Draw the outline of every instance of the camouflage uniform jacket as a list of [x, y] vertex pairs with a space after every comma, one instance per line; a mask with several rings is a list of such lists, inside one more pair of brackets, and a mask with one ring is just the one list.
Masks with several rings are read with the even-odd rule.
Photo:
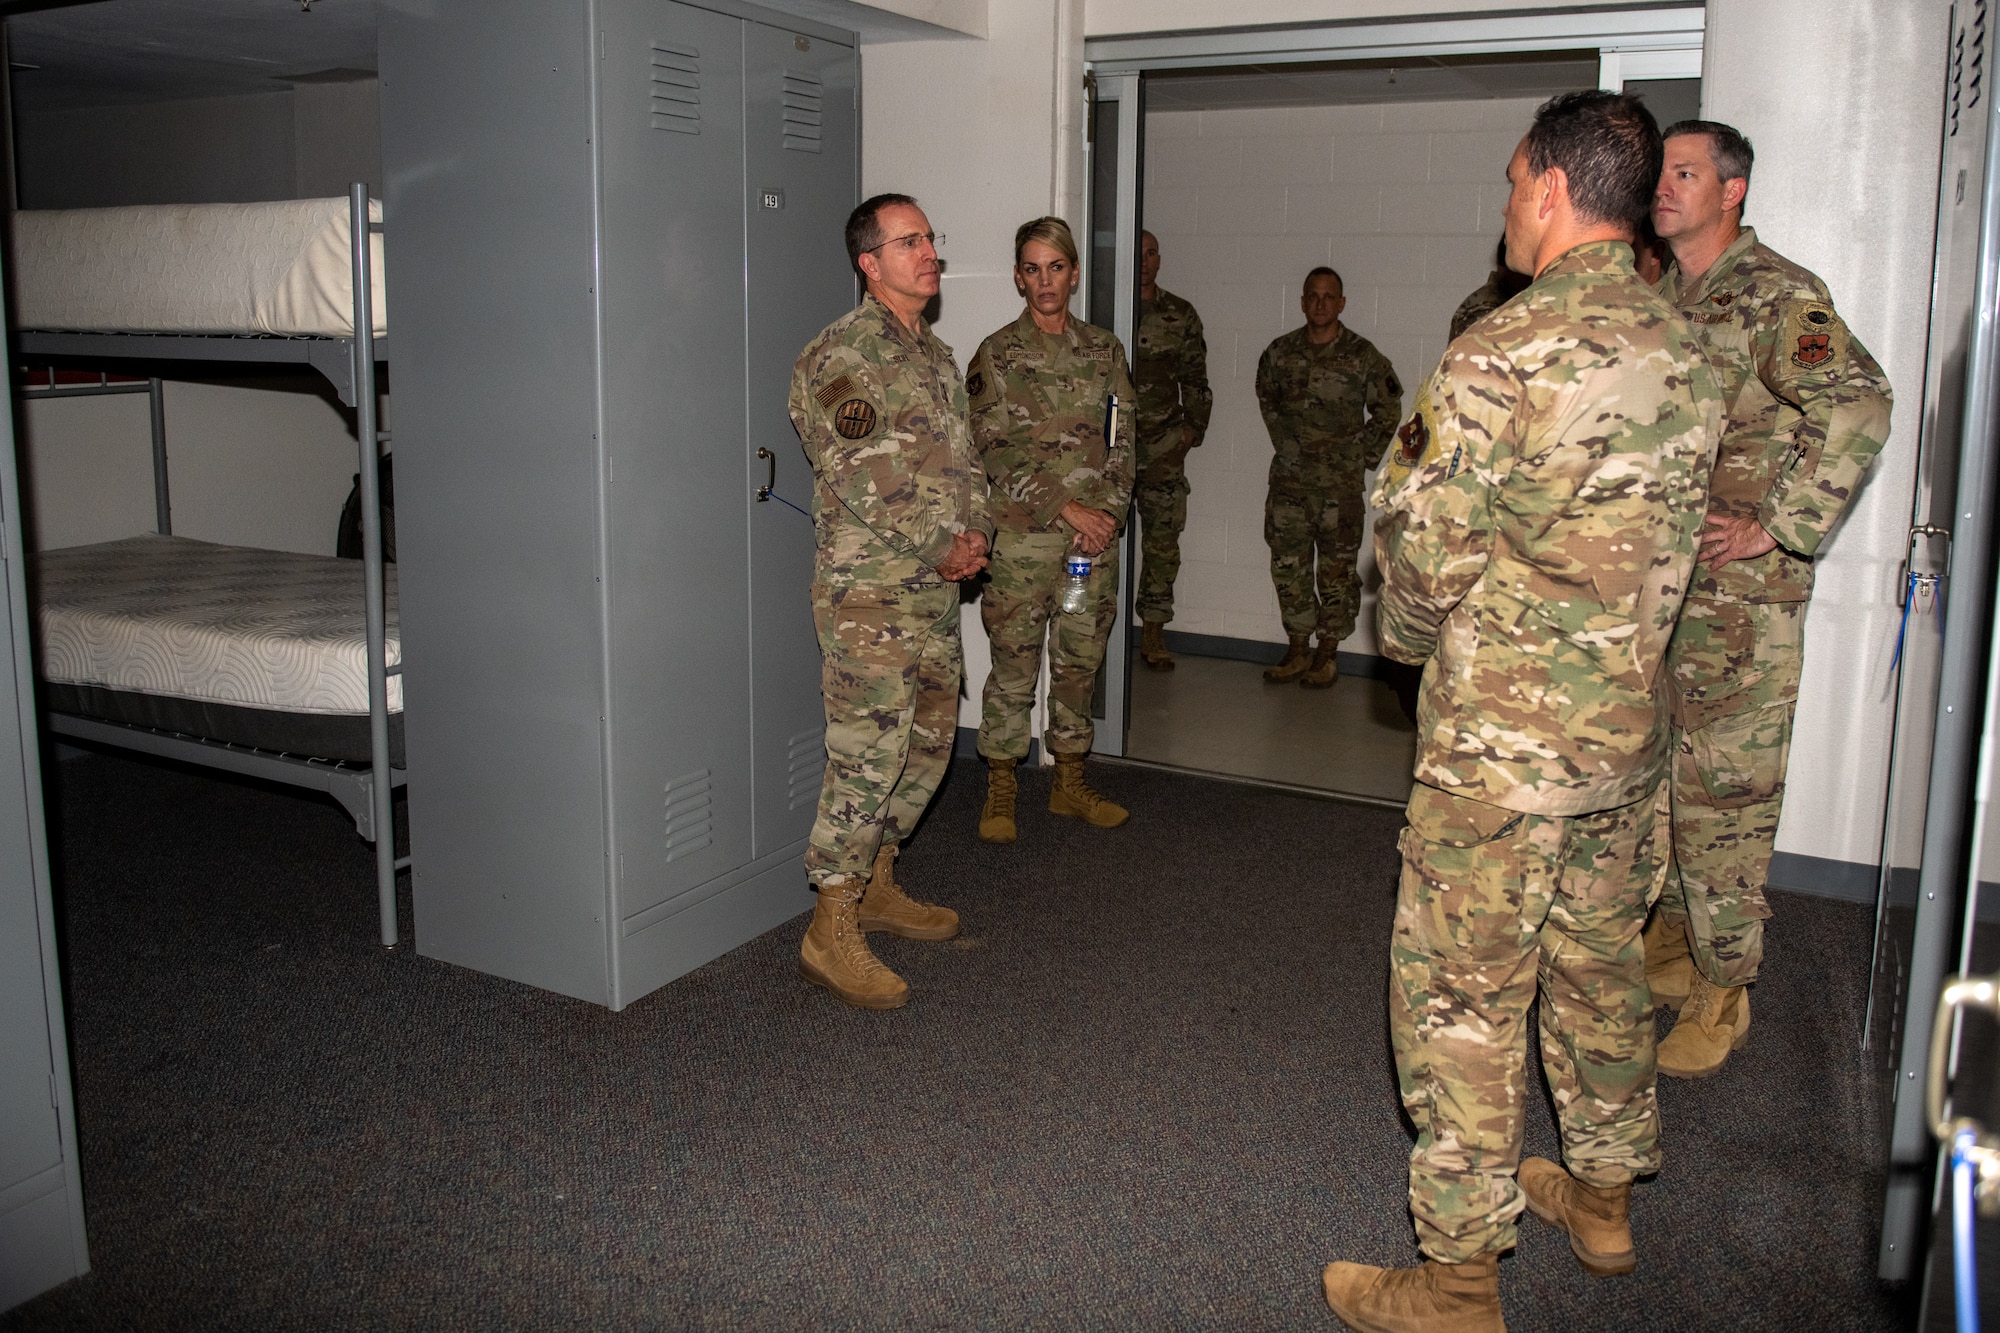
[[1888, 439], [1891, 388], [1881, 367], [1847, 330], [1818, 278], [1757, 242], [1754, 230], [1747, 227], [1697, 280], [1684, 284], [1677, 265], [1664, 274], [1659, 288], [1693, 326], [1727, 399], [1726, 422], [1710, 487], [1711, 512], [1732, 517], [1754, 515], [1779, 546], [1761, 557], [1731, 562], [1719, 570], [1698, 567], [1689, 595], [1727, 601], [1762, 603], [1808, 600], [1813, 586], [1812, 557], [1852, 497], [1867, 467]]
[[1480, 287], [1466, 297], [1454, 312], [1449, 325], [1449, 339], [1454, 341], [1475, 324], [1505, 303], [1512, 296], [1503, 288], [1503, 275], [1496, 272]]
[[1138, 389], [1136, 427], [1141, 471], [1179, 444], [1182, 426], [1193, 432], [1190, 448], [1200, 445], [1212, 416], [1213, 396], [1207, 377], [1205, 337], [1200, 317], [1190, 302], [1160, 288], [1155, 299], [1143, 303], [1137, 332], [1133, 378]]
[[815, 583], [829, 587], [941, 584], [935, 566], [948, 555], [955, 534], [974, 530], [992, 536], [986, 483], [969, 431], [966, 394], [950, 350], [924, 323], [912, 334], [872, 295], [813, 339], [795, 363], [789, 401], [789, 413], [815, 472], [813, 512], [817, 543]]
[[1563, 816], [1614, 809], [1652, 793], [1668, 749], [1667, 691], [1660, 687], [1665, 655], [1694, 559], [1723, 397], [1691, 331], [1664, 298], [1638, 282], [1628, 244], [1598, 241], [1575, 247], [1550, 264], [1527, 290], [1454, 343], [1422, 389], [1377, 482], [1376, 552], [1383, 575], [1377, 630], [1388, 657], [1426, 665], [1419, 701], [1419, 781], [1519, 812]]
[[1255, 384], [1257, 398], [1274, 447], [1273, 475], [1328, 468], [1358, 474], [1376, 463], [1397, 428], [1403, 389], [1389, 361], [1367, 340], [1346, 326], [1329, 344], [1312, 346], [1304, 325], [1272, 342], [1260, 357]]
[[[968, 370], [973, 435], [984, 463], [996, 524], [1017, 531], [1051, 531], [1063, 506], [1072, 501], [1109, 513], [1123, 523], [1132, 493], [1134, 447], [1130, 405], [1136, 397], [1120, 343], [1110, 332], [1072, 318], [1062, 335], [1043, 334], [1026, 310], [1018, 320], [984, 339]], [[1107, 394], [1117, 393], [1120, 407], [1116, 437], [1107, 449], [1105, 429]]]

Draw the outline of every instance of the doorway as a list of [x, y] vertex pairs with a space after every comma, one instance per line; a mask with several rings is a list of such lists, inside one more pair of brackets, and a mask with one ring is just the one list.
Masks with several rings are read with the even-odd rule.
[[[1159, 288], [1190, 301], [1202, 320], [1213, 412], [1202, 444], [1187, 456], [1187, 514], [1166, 637], [1174, 669], [1147, 669], [1134, 623], [1127, 631], [1125, 756], [1132, 759], [1399, 806], [1408, 798], [1414, 761], [1416, 672], [1381, 657], [1372, 631], [1377, 587], [1368, 513], [1358, 554], [1359, 616], [1339, 645], [1337, 681], [1323, 690], [1264, 679], [1288, 644], [1264, 533], [1271, 445], [1254, 390], [1259, 356], [1273, 340], [1304, 323], [1299, 301], [1306, 274], [1321, 265], [1337, 271], [1346, 301], [1339, 323], [1369, 341], [1393, 366], [1401, 391], [1398, 420], [1448, 345], [1454, 311], [1495, 272], [1506, 162], [1537, 105], [1555, 93], [1622, 83], [1645, 98], [1663, 125], [1699, 114], [1699, 50], [1687, 48], [1622, 56], [1593, 46], [1402, 53], [1353, 59], [1177, 63], [1139, 70], [1121, 96], [1138, 121], [1132, 233], [1150, 233], [1160, 250]], [[1138, 532], [1129, 533], [1126, 566], [1137, 578], [1143, 560]], [[1100, 204], [1092, 219], [1101, 250], [1111, 218]], [[1115, 184], [1103, 159], [1092, 174], [1098, 190]]]

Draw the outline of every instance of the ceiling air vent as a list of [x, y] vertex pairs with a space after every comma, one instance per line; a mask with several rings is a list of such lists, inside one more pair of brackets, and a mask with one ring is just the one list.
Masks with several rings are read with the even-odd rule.
[[782, 148], [786, 150], [821, 153], [823, 85], [816, 76], [787, 72], [783, 79], [782, 100]]
[[712, 783], [710, 770], [703, 769], [668, 782], [664, 789], [664, 851], [667, 862], [686, 856], [711, 845], [713, 829]]
[[698, 52], [694, 49], [656, 41], [651, 45], [650, 122], [655, 129], [688, 134], [700, 134], [700, 89]]

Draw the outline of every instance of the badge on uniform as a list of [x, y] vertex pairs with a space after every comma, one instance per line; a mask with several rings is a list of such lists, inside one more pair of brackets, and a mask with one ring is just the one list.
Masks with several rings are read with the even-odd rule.
[[873, 405], [862, 398], [851, 398], [839, 406], [834, 417], [835, 429], [841, 437], [852, 440], [864, 438], [873, 432], [878, 416]]
[[1430, 443], [1430, 433], [1421, 413], [1417, 412], [1399, 430], [1396, 437], [1399, 441], [1398, 459], [1405, 466], [1414, 467], [1421, 461]]
[[966, 388], [969, 396], [976, 397], [983, 393], [985, 386], [985, 378], [982, 371], [976, 371], [966, 380]]
[[1831, 307], [1821, 303], [1809, 303], [1801, 306], [1792, 313], [1788, 334], [1793, 340], [1792, 363], [1801, 369], [1816, 370], [1835, 360], [1841, 354], [1845, 331]]

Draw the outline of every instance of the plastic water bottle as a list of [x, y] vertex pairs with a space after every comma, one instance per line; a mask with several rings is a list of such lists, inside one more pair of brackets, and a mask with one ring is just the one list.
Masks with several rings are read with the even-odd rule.
[[1093, 566], [1091, 555], [1072, 546], [1065, 554], [1060, 587], [1059, 607], [1064, 614], [1082, 614], [1089, 609], [1088, 586]]

